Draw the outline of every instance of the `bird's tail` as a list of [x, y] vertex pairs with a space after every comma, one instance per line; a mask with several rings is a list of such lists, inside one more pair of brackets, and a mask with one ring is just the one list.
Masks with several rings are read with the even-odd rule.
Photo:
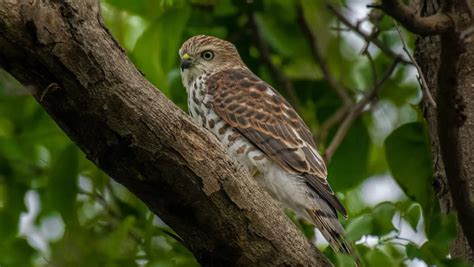
[[318, 207], [313, 209], [308, 209], [307, 212], [313, 224], [318, 228], [329, 244], [336, 252], [348, 254], [355, 257], [354, 250], [352, 244], [347, 241], [344, 235], [344, 230], [340, 222], [339, 222], [335, 211], [328, 206], [327, 209]]

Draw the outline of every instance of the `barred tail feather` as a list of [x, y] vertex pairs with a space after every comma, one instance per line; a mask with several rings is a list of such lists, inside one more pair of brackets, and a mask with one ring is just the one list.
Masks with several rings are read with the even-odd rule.
[[336, 252], [354, 255], [354, 250], [351, 244], [345, 239], [344, 234], [344, 230], [340, 222], [338, 221], [336, 213], [328, 207], [328, 209], [319, 209], [318, 208], [307, 210], [307, 212], [313, 224], [318, 228], [329, 244]]

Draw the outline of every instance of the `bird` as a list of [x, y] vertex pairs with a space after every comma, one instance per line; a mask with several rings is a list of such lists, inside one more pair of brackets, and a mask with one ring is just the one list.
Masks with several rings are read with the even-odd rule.
[[327, 169], [324, 161], [318, 151], [311, 131], [295, 110], [275, 89], [252, 72], [243, 61], [234, 45], [230, 42], [216, 37], [204, 35], [196, 35], [186, 40], [179, 49], [181, 78], [187, 93], [188, 112], [194, 121], [215, 135], [230, 156], [246, 167], [258, 184], [284, 207], [291, 210], [317, 227], [333, 249], [340, 253], [353, 254], [353, 248], [344, 235], [344, 229], [337, 216], [338, 212], [347, 218], [346, 209], [336, 196], [327, 181]]

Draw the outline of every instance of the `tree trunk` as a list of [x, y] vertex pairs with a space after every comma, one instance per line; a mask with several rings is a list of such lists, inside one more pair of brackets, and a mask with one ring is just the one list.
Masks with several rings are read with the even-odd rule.
[[94, 0], [46, 1], [0, 0], [0, 66], [9, 72], [25, 85], [33, 89], [32, 94], [57, 123], [96, 165], [139, 197], [162, 219], [178, 233], [203, 266], [325, 266], [330, 265], [323, 256], [310, 244], [285, 215], [280, 207], [250, 178], [248, 174], [226, 155], [216, 139], [191, 122], [189, 118], [158, 91], [138, 72], [117, 43], [103, 26], [101, 21], [98, 2]]
[[421, 16], [429, 16], [439, 12], [450, 13], [456, 27], [438, 36], [418, 37], [416, 44], [416, 58], [424, 74], [431, 92], [437, 103], [437, 110], [427, 103], [423, 103], [424, 114], [427, 120], [431, 139], [435, 180], [434, 185], [443, 213], [456, 212], [460, 225], [457, 237], [450, 249], [452, 256], [463, 258], [474, 264], [474, 193], [474, 69], [474, 35], [469, 36], [463, 40], [460, 35], [470, 26], [469, 10], [464, 1], [446, 1], [446, 4], [439, 5], [437, 0], [425, 0], [420, 2]]

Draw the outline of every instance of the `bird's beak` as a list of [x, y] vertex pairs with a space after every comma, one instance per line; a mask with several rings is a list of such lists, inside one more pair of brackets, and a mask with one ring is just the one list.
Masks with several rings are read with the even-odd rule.
[[190, 56], [186, 53], [181, 57], [181, 70], [184, 71], [186, 69], [190, 68], [192, 64], [192, 61]]

